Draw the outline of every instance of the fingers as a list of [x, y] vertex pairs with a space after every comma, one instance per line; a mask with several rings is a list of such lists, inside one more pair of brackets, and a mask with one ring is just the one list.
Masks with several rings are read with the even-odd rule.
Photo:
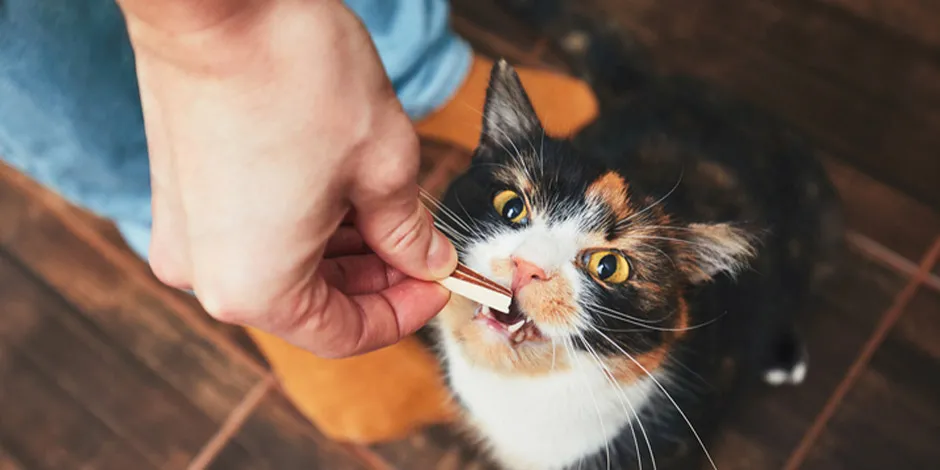
[[407, 278], [405, 274], [390, 266], [375, 254], [349, 256], [337, 258], [324, 259], [320, 266], [320, 273], [327, 283], [348, 295], [355, 295], [376, 293], [395, 285]]
[[413, 128], [403, 113], [387, 118], [385, 134], [376, 137], [376, 142], [382, 143], [363, 148], [361, 154], [362, 162], [352, 190], [351, 199], [356, 211], [356, 224], [367, 244], [388, 263], [412, 277], [425, 280], [439, 280], [451, 274], [456, 267], [457, 255], [452, 243], [434, 228], [430, 213], [419, 204], [417, 178], [419, 163], [419, 144]]
[[321, 280], [310, 295], [321, 297], [320, 301], [308, 302], [313, 307], [310, 311], [298, 312], [303, 321], [292, 321], [286, 324], [292, 326], [291, 331], [273, 331], [292, 343], [322, 357], [335, 358], [361, 354], [393, 344], [420, 328], [445, 306], [449, 298], [449, 292], [438, 284], [411, 279], [407, 279], [378, 293], [355, 296], [346, 296], [338, 289]]
[[191, 289], [191, 260], [189, 254], [189, 245], [186, 241], [187, 223], [180, 195], [174, 156], [169, 145], [162, 114], [158, 101], [154, 99], [147, 85], [146, 77], [141, 77], [141, 103], [144, 110], [151, 178], [151, 201], [152, 221], [150, 246], [147, 258], [154, 274], [163, 283], [179, 289]]
[[357, 226], [365, 242], [379, 255], [389, 263], [414, 278], [426, 280], [439, 280], [451, 274], [456, 267], [457, 259], [456, 251], [451, 242], [434, 227], [430, 213], [418, 203], [416, 192], [404, 190], [398, 195], [384, 199], [374, 199], [358, 208]]
[[327, 243], [324, 254], [326, 258], [334, 257], [372, 253], [372, 249], [366, 244], [358, 230], [350, 226], [343, 225], [339, 227]]

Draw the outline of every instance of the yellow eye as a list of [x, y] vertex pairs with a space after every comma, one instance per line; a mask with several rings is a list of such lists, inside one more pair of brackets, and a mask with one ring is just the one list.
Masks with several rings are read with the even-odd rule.
[[586, 257], [585, 267], [592, 276], [601, 281], [611, 284], [621, 284], [625, 282], [629, 279], [631, 268], [627, 259], [619, 252], [607, 250], [600, 250], [588, 254]]
[[528, 212], [525, 202], [519, 194], [511, 190], [503, 190], [496, 194], [493, 200], [493, 205], [496, 211], [506, 220], [514, 224], [526, 223]]

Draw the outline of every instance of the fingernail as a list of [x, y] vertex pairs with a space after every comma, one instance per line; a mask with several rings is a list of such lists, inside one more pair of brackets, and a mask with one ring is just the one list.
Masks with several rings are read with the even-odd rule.
[[433, 230], [433, 234], [428, 253], [428, 266], [432, 276], [438, 279], [442, 279], [450, 275], [456, 267], [457, 261], [457, 255], [452, 243], [442, 234], [438, 230]]

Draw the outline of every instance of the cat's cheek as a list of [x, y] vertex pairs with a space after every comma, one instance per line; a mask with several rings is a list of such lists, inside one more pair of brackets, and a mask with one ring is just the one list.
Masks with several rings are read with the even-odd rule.
[[541, 331], [551, 337], [566, 337], [579, 330], [584, 321], [580, 313], [576, 299], [576, 289], [566, 276], [558, 276], [546, 281], [531, 285], [517, 293], [516, 300], [524, 313], [534, 320]]
[[457, 334], [459, 349], [469, 363], [498, 373], [516, 376], [540, 376], [569, 369], [568, 359], [561, 344], [554, 345], [549, 342], [533, 343], [524, 343], [514, 347], [507, 341], [498, 339], [492, 332], [486, 331], [486, 327], [477, 322], [473, 322], [461, 327]]
[[632, 358], [621, 356], [615, 356], [607, 358], [604, 361], [607, 368], [610, 372], [616, 382], [622, 385], [629, 385], [634, 383], [651, 375], [656, 375], [667, 358], [672, 346], [671, 344], [664, 344], [650, 351], [636, 356]]
[[490, 277], [494, 279], [494, 280], [507, 279], [511, 280], [513, 275], [513, 266], [511, 260], [507, 257], [503, 258], [493, 258], [490, 262]]
[[496, 372], [515, 375], [537, 376], [569, 369], [567, 357], [561, 344], [554, 344], [550, 342], [528, 343], [513, 346], [503, 337], [497, 333], [489, 330], [487, 326], [481, 322], [473, 320], [476, 304], [459, 296], [453, 296], [450, 301], [435, 319], [435, 325], [448, 342], [457, 346], [450, 350], [450, 354], [461, 354], [468, 363]]

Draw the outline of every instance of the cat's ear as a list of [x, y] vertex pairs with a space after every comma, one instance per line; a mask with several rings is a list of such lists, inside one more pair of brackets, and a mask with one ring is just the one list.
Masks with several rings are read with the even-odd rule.
[[499, 60], [492, 68], [484, 106], [481, 144], [490, 143], [507, 146], [513, 141], [527, 138], [529, 134], [540, 131], [541, 124], [514, 68], [504, 60]]
[[688, 229], [679, 236], [686, 242], [679, 247], [681, 255], [680, 266], [692, 283], [700, 283], [709, 281], [715, 276], [722, 273], [734, 276], [748, 267], [749, 262], [757, 253], [755, 245], [757, 237], [744, 229], [721, 223], [718, 224], [688, 224]]

